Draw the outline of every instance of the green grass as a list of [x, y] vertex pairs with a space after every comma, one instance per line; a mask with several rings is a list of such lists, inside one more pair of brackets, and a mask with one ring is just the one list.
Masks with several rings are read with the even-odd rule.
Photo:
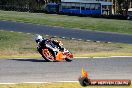
[[[30, 56], [28, 57], [32, 56], [35, 56], [36, 54], [35, 48], [35, 44], [31, 35], [29, 35], [22, 33], [21, 34], [13, 32], [4, 31], [0, 31], [0, 57], [14, 57], [18, 56], [16, 57], [22, 56], [20, 57], [24, 56], [22, 57], [26, 56], [27, 57]], [[31, 41], [28, 41], [29, 40]]]
[[78, 28], [87, 30], [91, 30], [102, 31], [112, 32], [127, 33], [132, 34], [132, 29], [131, 31], [132, 27], [132, 21], [124, 20], [107, 19], [99, 18], [83, 17], [72, 16], [62, 15], [51, 14], [37, 13], [20, 12], [10, 11], [0, 11], [0, 20], [7, 20], [11, 21], [24, 22], [38, 24], [47, 25], [56, 26], [60, 26], [70, 28]]
[[[78, 83], [47, 83], [45, 84], [19, 84], [5, 85], [0, 85], [0, 88], [84, 88], [84, 87], [83, 87]], [[86, 88], [132, 88], [132, 84], [131, 86], [89, 86], [85, 87]]]
[[[64, 39], [58, 38], [54, 38], [56, 39], [63, 42], [64, 46], [65, 47], [73, 53], [75, 57], [81, 56], [82, 57], [104, 57], [113, 56], [132, 56], [132, 45], [130, 44], [113, 43], [107, 44], [109, 43], [101, 43], [89, 42], [73, 40]], [[14, 32], [4, 31], [0, 31], [0, 58], [42, 58], [38, 52], [37, 52], [36, 48], [36, 44], [34, 40], [34, 34], [30, 34]], [[44, 37], [46, 37], [45, 35]]]

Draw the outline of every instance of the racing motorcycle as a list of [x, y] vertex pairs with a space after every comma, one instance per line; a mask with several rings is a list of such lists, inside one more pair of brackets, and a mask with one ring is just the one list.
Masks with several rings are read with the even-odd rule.
[[37, 49], [38, 51], [42, 56], [45, 60], [50, 62], [59, 61], [66, 60], [67, 62], [71, 62], [73, 59], [73, 55], [70, 51], [63, 47], [63, 46], [62, 42], [59, 42], [55, 40], [52, 40], [50, 39], [54, 37], [52, 37], [48, 39], [42, 39], [42, 36], [41, 39], [36, 39], [40, 41], [41, 42], [37, 42], [38, 44]]

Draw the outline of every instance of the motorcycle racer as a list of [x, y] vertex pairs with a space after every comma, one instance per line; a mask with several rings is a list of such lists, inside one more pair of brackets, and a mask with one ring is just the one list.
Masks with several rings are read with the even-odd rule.
[[[58, 51], [59, 48], [60, 51], [63, 51], [65, 49], [61, 46], [64, 45], [59, 41], [55, 40], [51, 40], [51, 38], [47, 39], [43, 38], [41, 35], [37, 35], [35, 39], [36, 43], [38, 44], [37, 48], [40, 53], [40, 49], [43, 48], [48, 47], [49, 49], [52, 53], [54, 57], [54, 59], [57, 54], [57, 52], [60, 52]], [[57, 46], [58, 50], [57, 48], [56, 50], [56, 48], [53, 48]]]
[[46, 61], [52, 61], [50, 62], [55, 61], [59, 61], [66, 60], [67, 62], [71, 62], [73, 58], [73, 54], [68, 50], [62, 46], [63, 44], [59, 41], [55, 40], [51, 40], [52, 37], [48, 38], [44, 38], [40, 35], [36, 35], [35, 40], [37, 44], [37, 49], [38, 51]]

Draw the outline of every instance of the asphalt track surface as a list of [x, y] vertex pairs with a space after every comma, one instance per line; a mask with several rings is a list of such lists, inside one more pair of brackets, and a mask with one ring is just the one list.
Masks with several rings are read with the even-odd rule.
[[75, 59], [75, 60], [71, 62], [67, 62], [63, 61], [61, 62], [46, 62], [42, 59], [1, 59], [0, 62], [0, 83], [13, 83], [32, 82], [46, 82], [65, 81], [78, 81], [78, 79], [81, 74], [81, 69], [83, 66], [85, 70], [89, 72], [89, 78], [94, 79], [131, 79], [132, 81], [132, 57], [120, 57], [116, 58], [112, 57], [114, 58], [100, 58], [92, 59], [94, 58], [85, 59], [79, 58], [81, 59]]
[[67, 28], [57, 27], [53, 27], [41, 25], [32, 24], [24, 23], [15, 22], [7, 21], [0, 21], [0, 29], [4, 30], [15, 31], [22, 32], [42, 34], [46, 34], [48, 35], [62, 37], [73, 38], [85, 40], [99, 41], [108, 42], [114, 42], [127, 43], [132, 44], [132, 35], [126, 34], [112, 33], [106, 32], [108, 33], [104, 32], [100, 32], [90, 31], [80, 30]]

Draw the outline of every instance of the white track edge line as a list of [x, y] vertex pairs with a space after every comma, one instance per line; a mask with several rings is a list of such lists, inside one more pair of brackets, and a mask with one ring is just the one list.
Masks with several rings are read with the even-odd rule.
[[0, 83], [1, 86], [3, 84], [3, 85], [6, 84], [4, 85], [17, 84], [36, 84], [49, 83], [70, 83], [70, 82], [74, 83], [72, 82], [77, 83], [79, 81], [54, 81], [52, 82], [17, 82], [19, 83], [15, 82], [17, 83], [13, 82], [15, 83], [11, 82], [13, 83], [7, 83], [9, 82], [5, 83]]

